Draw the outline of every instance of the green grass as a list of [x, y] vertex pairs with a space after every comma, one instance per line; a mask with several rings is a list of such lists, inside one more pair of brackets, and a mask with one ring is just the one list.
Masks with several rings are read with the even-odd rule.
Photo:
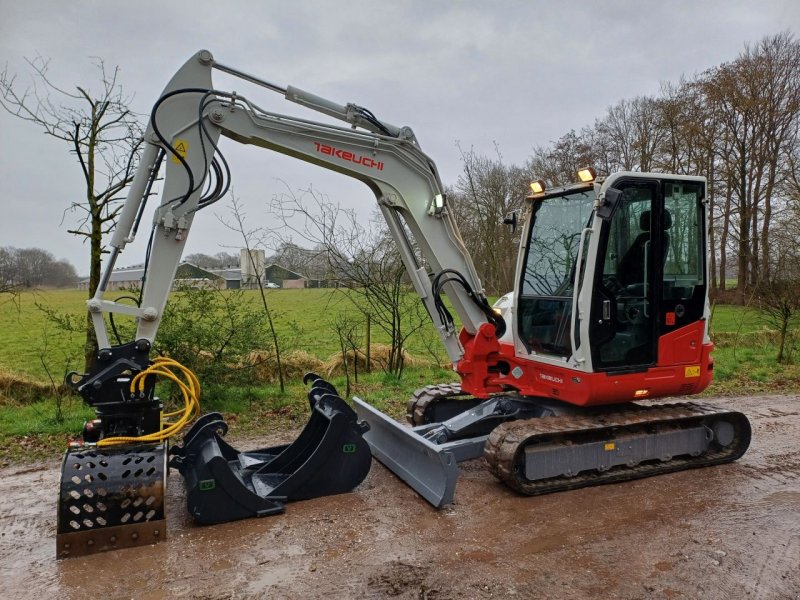
[[[0, 466], [54, 457], [63, 452], [72, 437], [77, 437], [85, 420], [95, 417], [93, 411], [76, 396], [68, 396], [62, 403], [62, 420], [56, 420], [56, 401], [50, 397], [30, 404], [0, 404]], [[309, 406], [306, 396], [307, 388], [299, 381], [289, 381], [283, 394], [276, 384], [247, 388], [234, 388], [209, 385], [204, 387], [201, 402], [203, 412], [217, 411], [224, 414], [232, 438], [273, 434], [302, 428], [308, 420]], [[407, 400], [414, 390], [431, 382], [454, 381], [452, 371], [430, 367], [411, 370], [400, 379], [378, 372], [360, 375], [358, 382], [352, 382], [350, 394], [367, 399], [376, 407], [398, 420], [404, 419]], [[346, 379], [342, 376], [329, 378], [343, 396], [346, 390]]]
[[[47, 319], [42, 307], [53, 309], [66, 315], [80, 327], [86, 314], [86, 292], [75, 290], [52, 290], [41, 292], [24, 292], [16, 303], [6, 302], [0, 307], [0, 368], [47, 381], [47, 373], [43, 364], [43, 359], [55, 378], [67, 370], [81, 371], [83, 364], [83, 334], [67, 334]], [[332, 328], [333, 321], [339, 314], [348, 313], [355, 318], [362, 318], [342, 291], [324, 289], [267, 290], [267, 298], [278, 335], [289, 349], [304, 350], [325, 361], [339, 350], [336, 336]], [[408, 349], [413, 354], [430, 357], [431, 348], [440, 360], [444, 361], [444, 352], [432, 326], [426, 323], [424, 331], [410, 339]], [[371, 329], [371, 343], [388, 343], [389, 337], [373, 322]], [[247, 291], [244, 298], [260, 306], [260, 298], [257, 291]], [[112, 299], [117, 296], [111, 291], [106, 297]]]
[[782, 364], [776, 362], [778, 351], [778, 337], [774, 327], [762, 312], [752, 307], [717, 305], [712, 309], [711, 336], [716, 345], [713, 354], [715, 362], [714, 380], [705, 395], [740, 395], [797, 392], [800, 388], [800, 332], [794, 330], [787, 341], [787, 347], [791, 360]]
[[718, 304], [713, 306], [712, 311], [712, 319], [711, 328], [712, 334], [717, 332], [736, 333], [734, 332], [747, 333], [757, 330], [766, 326], [767, 324], [762, 313], [755, 309], [748, 307]]
[[73, 319], [85, 319], [85, 307], [86, 293], [75, 290], [53, 290], [44, 292], [24, 292], [14, 301], [0, 299], [0, 368], [46, 380], [47, 374], [42, 362], [43, 360], [54, 368], [57, 361], [60, 370], [62, 363], [67, 363], [73, 368], [79, 366], [82, 355], [82, 336], [65, 333], [47, 320], [45, 313], [38, 306], [46, 307], [69, 314]]
[[[0, 372], [19, 373], [45, 383], [49, 383], [48, 368], [54, 380], [59, 380], [66, 367], [81, 370], [83, 335], [65, 333], [47, 319], [40, 307], [50, 307], [68, 315], [80, 326], [85, 318], [85, 293], [73, 289], [22, 294], [16, 303], [4, 302], [0, 308]], [[793, 348], [796, 362], [778, 365], [776, 339], [763, 315], [754, 309], [717, 304], [713, 312], [711, 329], [715, 344], [715, 379], [705, 396], [798, 392], [800, 387], [800, 347]], [[0, 464], [53, 456], [62, 450], [71, 435], [77, 435], [84, 420], [93, 416], [92, 411], [73, 395], [62, 401], [62, 419], [57, 419], [57, 402], [52, 398], [5, 402], [0, 394]], [[233, 387], [204, 382], [202, 405], [204, 411], [217, 410], [226, 415], [232, 435], [257, 435], [302, 427], [309, 415], [305, 388], [300, 381], [289, 380], [283, 394], [276, 385]], [[336, 338], [331, 326], [336, 316], [345, 312], [357, 314], [342, 292], [327, 290], [269, 290], [268, 299], [279, 334], [291, 349], [302, 349], [324, 360], [337, 352]], [[431, 367], [407, 368], [401, 380], [378, 372], [363, 374], [350, 392], [366, 399], [395, 418], [403, 418], [407, 399], [414, 390], [426, 384], [456, 380], [452, 371]], [[409, 351], [427, 359], [432, 351], [437, 352], [441, 362], [445, 361], [432, 327], [426, 326], [425, 333], [409, 339]], [[389, 340], [373, 325], [372, 343], [380, 343]], [[344, 396], [345, 379], [336, 376], [332, 381]], [[260, 302], [255, 292], [247, 292], [247, 301]], [[792, 342], [798, 346], [797, 334]]]
[[[85, 318], [85, 292], [74, 290], [55, 290], [40, 292], [25, 292], [16, 303], [4, 302], [0, 308], [0, 368], [48, 382], [47, 365], [54, 379], [59, 379], [67, 368], [78, 370], [82, 367], [83, 335], [66, 333], [47, 320], [41, 307], [48, 307], [68, 315], [80, 326]], [[715, 305], [710, 332], [718, 345], [715, 354], [717, 380], [726, 381], [738, 378], [741, 371], [752, 374], [755, 381], [767, 381], [774, 374], [794, 370], [789, 367], [774, 365], [777, 352], [774, 335], [763, 331], [769, 326], [761, 313], [751, 308], [723, 305]], [[302, 289], [298, 290], [268, 290], [268, 299], [278, 332], [290, 349], [301, 349], [324, 360], [339, 351], [331, 324], [338, 314], [356, 312], [343, 293], [332, 290]], [[423, 333], [411, 337], [408, 347], [411, 353], [427, 359], [433, 350], [441, 362], [445, 362], [433, 328], [427, 325]], [[389, 339], [376, 325], [372, 326], [372, 343], [385, 343]], [[247, 292], [246, 298], [252, 302], [259, 302], [256, 292]]]

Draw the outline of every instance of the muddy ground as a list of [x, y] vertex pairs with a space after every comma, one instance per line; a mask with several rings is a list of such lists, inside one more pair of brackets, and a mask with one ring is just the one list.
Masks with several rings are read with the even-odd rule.
[[746, 412], [755, 427], [752, 446], [744, 457], [733, 464], [533, 498], [521, 497], [499, 485], [477, 460], [463, 466], [454, 504], [437, 512], [376, 462], [366, 480], [354, 493], [291, 504], [283, 515], [214, 526], [195, 526], [187, 516], [182, 482], [176, 472], [170, 476], [168, 495], [169, 540], [161, 544], [60, 561], [55, 560], [56, 502], [59, 468], [57, 461], [0, 470], [0, 596], [7, 598], [67, 599], [254, 598], [522, 598], [619, 598], [800, 599], [800, 396], [772, 396], [747, 399], [721, 399], [717, 404]]

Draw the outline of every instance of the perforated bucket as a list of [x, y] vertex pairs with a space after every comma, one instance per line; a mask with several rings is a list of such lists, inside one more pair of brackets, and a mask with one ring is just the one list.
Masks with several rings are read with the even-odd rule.
[[164, 499], [166, 488], [166, 445], [160, 444], [118, 447], [70, 449], [63, 457], [58, 513], [57, 556], [61, 558], [80, 556], [112, 549], [150, 544], [166, 538], [166, 523], [164, 515]]

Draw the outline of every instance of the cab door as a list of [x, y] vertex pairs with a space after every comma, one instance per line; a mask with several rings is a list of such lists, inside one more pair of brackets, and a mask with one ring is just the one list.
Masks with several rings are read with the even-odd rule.
[[[702, 320], [704, 316], [706, 292], [706, 241], [705, 184], [701, 178], [649, 179], [642, 176], [616, 180], [612, 186], [621, 192], [610, 221], [604, 222], [601, 229], [594, 281], [589, 335], [593, 368], [599, 371], [642, 371], [659, 362], [658, 347], [659, 337]], [[699, 352], [703, 332], [700, 328], [686, 346]], [[687, 356], [685, 360], [697, 360], [696, 356]]]
[[663, 205], [660, 182], [656, 180], [632, 178], [615, 182], [614, 187], [621, 192], [611, 220], [603, 223], [598, 249], [589, 334], [592, 359], [595, 370], [642, 370], [655, 363], [657, 358], [657, 300], [660, 294], [661, 262], [655, 259], [663, 254], [664, 243], [663, 235], [653, 235], [661, 230], [661, 209]]

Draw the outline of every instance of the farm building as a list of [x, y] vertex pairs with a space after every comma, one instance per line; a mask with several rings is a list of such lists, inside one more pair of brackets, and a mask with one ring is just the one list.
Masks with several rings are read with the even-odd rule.
[[274, 263], [272, 263], [265, 268], [265, 279], [267, 283], [276, 284], [284, 288], [303, 288], [307, 287], [307, 278], [301, 274]]
[[[259, 269], [263, 274], [262, 281], [266, 287], [299, 288], [337, 287], [339, 283], [336, 279], [312, 278], [274, 262], [264, 267], [265, 258], [263, 251], [258, 251], [253, 261], [244, 261], [248, 264], [245, 269], [231, 267], [225, 268], [202, 268], [192, 263], [182, 262], [178, 267], [173, 287], [188, 285], [199, 287], [213, 287], [221, 289], [255, 289], [258, 284], [254, 269]], [[109, 279], [107, 290], [132, 289], [140, 288], [144, 273], [143, 265], [113, 270]], [[78, 282], [79, 289], [88, 290], [89, 279], [85, 278]]]
[[[178, 266], [173, 287], [175, 288], [187, 285], [195, 287], [238, 288], [241, 280], [241, 275], [239, 269], [206, 270], [184, 261]], [[125, 289], [140, 289], [144, 273], [144, 267], [134, 267], [115, 270], [111, 273], [106, 290], [111, 291]], [[88, 290], [89, 286], [89, 279], [85, 278], [78, 282], [79, 289]]]

